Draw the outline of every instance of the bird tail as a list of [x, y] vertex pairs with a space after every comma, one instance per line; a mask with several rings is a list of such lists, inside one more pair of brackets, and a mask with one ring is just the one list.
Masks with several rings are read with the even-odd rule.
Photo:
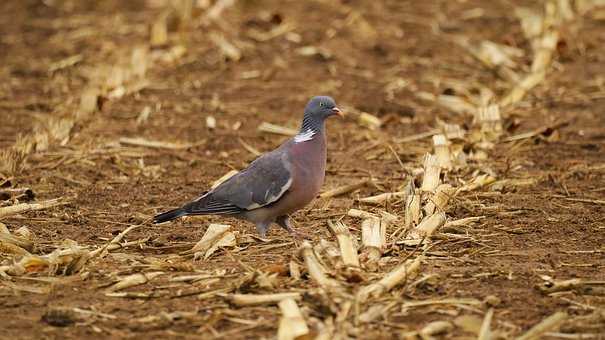
[[153, 221], [154, 224], [157, 224], [173, 220], [180, 217], [187, 215], [187, 212], [182, 208], [177, 208], [154, 216]]

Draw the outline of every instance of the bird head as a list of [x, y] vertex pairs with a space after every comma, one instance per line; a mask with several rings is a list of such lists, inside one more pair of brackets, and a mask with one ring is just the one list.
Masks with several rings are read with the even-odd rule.
[[322, 120], [331, 116], [336, 115], [343, 117], [344, 113], [336, 106], [335, 102], [331, 97], [327, 96], [316, 96], [311, 99], [307, 104], [304, 112], [306, 117]]

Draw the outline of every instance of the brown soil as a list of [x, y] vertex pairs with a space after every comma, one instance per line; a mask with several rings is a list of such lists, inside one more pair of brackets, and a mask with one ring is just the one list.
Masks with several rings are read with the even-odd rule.
[[[383, 190], [370, 187], [328, 201], [319, 201], [294, 216], [298, 228], [318, 239], [335, 240], [326, 227], [327, 219], [344, 215], [349, 208], [376, 209], [356, 202], [353, 198], [400, 190], [409, 176], [386, 147], [368, 148], [376, 139], [391, 144], [407, 169], [420, 168], [423, 154], [431, 150], [430, 139], [398, 144], [392, 141], [435, 128], [437, 119], [467, 125], [472, 120], [417, 98], [415, 92], [452, 93], [444, 79], [483, 83], [505, 93], [498, 76], [481, 65], [452, 40], [456, 34], [511, 45], [531, 51], [514, 14], [514, 5], [534, 6], [532, 1], [279, 1], [243, 1], [225, 10], [219, 24], [186, 26], [170, 33], [169, 46], [155, 50], [159, 53], [181, 43], [187, 53], [174, 61], [154, 63], [147, 72], [148, 86], [117, 99], [102, 98], [100, 110], [75, 125], [67, 141], [51, 141], [48, 149], [30, 154], [22, 170], [9, 177], [12, 187], [31, 187], [38, 200], [74, 196], [70, 204], [1, 219], [11, 231], [26, 225], [35, 235], [41, 253], [50, 252], [66, 238], [96, 249], [128, 226], [195, 197], [229, 169], [240, 169], [255, 158], [237, 139], [263, 152], [276, 146], [285, 138], [256, 131], [262, 121], [296, 128], [307, 99], [316, 94], [331, 94], [341, 106], [372, 113], [385, 120], [383, 128], [371, 132], [350, 119], [329, 121], [329, 160], [326, 190], [373, 176]], [[518, 335], [558, 310], [572, 316], [559, 331], [569, 333], [605, 334], [605, 298], [572, 291], [550, 297], [536, 289], [545, 274], [558, 280], [574, 278], [605, 281], [605, 98], [605, 25], [595, 13], [587, 13], [564, 30], [551, 71], [514, 112], [514, 123], [505, 133], [510, 136], [563, 121], [556, 129], [516, 143], [498, 142], [486, 160], [472, 167], [493, 173], [498, 179], [535, 178], [534, 185], [474, 191], [458, 196], [447, 214], [450, 219], [485, 215], [480, 224], [438, 234], [420, 273], [435, 277], [404, 292], [405, 301], [451, 297], [483, 299], [493, 295], [502, 301], [495, 306], [493, 328], [509, 336]], [[297, 257], [292, 237], [276, 228], [269, 231], [272, 247], [258, 240], [244, 244], [230, 256], [222, 250], [206, 261], [186, 261], [166, 270], [168, 258], [198, 242], [210, 222], [230, 223], [241, 234], [254, 234], [252, 224], [215, 217], [204, 217], [142, 227], [127, 235], [127, 241], [149, 238], [142, 246], [116, 251], [84, 268], [85, 275], [62, 276], [45, 295], [21, 291], [6, 284], [46, 285], [17, 278], [0, 280], [1, 338], [115, 338], [274, 337], [280, 316], [278, 307], [232, 307], [219, 296], [200, 300], [196, 294], [175, 298], [168, 293], [181, 289], [215, 290], [227, 282], [187, 287], [170, 283], [168, 277], [223, 269], [237, 279], [246, 272], [233, 259], [260, 269], [281, 268]], [[50, 116], [67, 116], [75, 110], [89, 70], [100, 64], [112, 64], [149, 39], [149, 25], [161, 14], [160, 1], [27, 1], [5, 1], [0, 4], [0, 148], [7, 148]], [[399, 305], [377, 321], [359, 326], [358, 338], [388, 338], [424, 327], [429, 321], [452, 320], [465, 314], [483, 317], [483, 308], [445, 305], [401, 310]], [[159, 293], [155, 297], [138, 300], [105, 296], [104, 289], [115, 277], [150, 269], [155, 258], [170, 275], [126, 291]], [[121, 136], [196, 144], [183, 150], [118, 147]], [[240, 47], [243, 57], [238, 61], [226, 60], [207, 36], [217, 30]], [[275, 28], [281, 20], [291, 23], [298, 37], [280, 35], [263, 43], [254, 40], [245, 32]], [[350, 10], [358, 11], [375, 30], [376, 39], [368, 39], [361, 23], [346, 23]], [[299, 290], [315, 286], [308, 278], [298, 283], [282, 277], [275, 291]], [[179, 311], [196, 313], [182, 318], [145, 323], [140, 318]], [[329, 51], [329, 57], [299, 55], [297, 49], [311, 44]], [[398, 77], [409, 83], [388, 101], [385, 86]], [[75, 54], [82, 58], [75, 64], [49, 73], [52, 64]], [[113, 317], [61, 314], [60, 308], [93, 310]], [[323, 309], [303, 308], [309, 318], [324, 320]], [[387, 254], [398, 259], [413, 251], [395, 246]], [[148, 120], [139, 124], [135, 119], [146, 106], [152, 110]], [[64, 328], [49, 320], [53, 313], [68, 319]], [[207, 129], [206, 116], [217, 118], [217, 129]], [[344, 217], [346, 224], [359, 231], [359, 220]], [[260, 70], [260, 77], [245, 80], [242, 73]], [[386, 207], [393, 213], [402, 215], [403, 203]], [[531, 60], [529, 51], [519, 61], [526, 70]], [[448, 336], [471, 336], [457, 327]], [[567, 198], [591, 199], [601, 203], [571, 201]], [[477, 7], [483, 11], [479, 17], [468, 16]], [[264, 290], [250, 287], [247, 292], [260, 293]], [[472, 178], [470, 174], [450, 178]], [[398, 261], [390, 261], [385, 272]]]

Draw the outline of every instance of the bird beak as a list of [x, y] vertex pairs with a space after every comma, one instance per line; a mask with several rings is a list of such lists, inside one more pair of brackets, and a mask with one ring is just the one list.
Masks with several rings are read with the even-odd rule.
[[332, 110], [333, 114], [335, 114], [341, 117], [344, 117], [345, 115], [345, 113], [338, 108], [336, 107], [335, 106]]

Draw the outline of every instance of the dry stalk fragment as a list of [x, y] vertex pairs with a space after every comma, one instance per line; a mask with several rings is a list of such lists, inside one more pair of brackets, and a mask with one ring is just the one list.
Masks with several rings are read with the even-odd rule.
[[370, 183], [370, 179], [366, 179], [355, 183], [347, 185], [342, 186], [322, 193], [320, 195], [321, 198], [328, 198], [337, 196], [345, 194], [358, 189]]
[[242, 53], [239, 48], [227, 40], [223, 35], [216, 33], [211, 33], [209, 36], [213, 43], [218, 46], [225, 57], [234, 61], [238, 61], [242, 58]]
[[300, 280], [301, 276], [300, 266], [297, 262], [293, 261], [290, 261], [289, 264], [289, 272], [291, 277], [296, 280]]
[[345, 266], [359, 267], [359, 260], [356, 247], [355, 247], [348, 228], [345, 224], [339, 221], [333, 222], [329, 220], [328, 224], [331, 230], [336, 236], [339, 245], [341, 258]]
[[444, 135], [440, 134], [432, 136], [435, 154], [436, 160], [437, 158], [437, 163], [441, 168], [446, 169], [452, 169], [452, 158], [450, 150], [450, 144]]
[[30, 237], [27, 237], [27, 232], [16, 233], [20, 230], [15, 231], [15, 235], [11, 234], [4, 224], [0, 223], [0, 241], [4, 244], [11, 244], [18, 247], [28, 251], [33, 251], [34, 247], [34, 244]]
[[451, 185], [447, 184], [440, 184], [436, 189], [429, 201], [424, 207], [424, 211], [426, 216], [432, 215], [436, 211], [445, 211], [450, 199], [455, 195], [455, 189]]
[[365, 112], [361, 112], [358, 117], [358, 121], [360, 125], [365, 126], [372, 130], [378, 129], [382, 124], [382, 121], [377, 117], [371, 114]]
[[437, 96], [436, 101], [439, 105], [453, 112], [460, 114], [468, 114], [473, 115], [476, 110], [475, 106], [464, 99], [460, 97], [452, 95], [447, 95], [444, 94]]
[[490, 340], [492, 337], [490, 329], [491, 321], [493, 317], [494, 312], [494, 308], [490, 308], [485, 315], [478, 335], [478, 340]]
[[264, 294], [237, 294], [225, 295], [225, 297], [229, 302], [238, 306], [247, 306], [260, 305], [275, 304], [286, 299], [299, 300], [302, 298], [302, 294], [295, 292], [286, 292], [288, 293]]
[[576, 278], [574, 279], [565, 280], [559, 281], [546, 281], [538, 287], [541, 292], [545, 294], [550, 294], [560, 292], [573, 290], [581, 294], [585, 294], [587, 295], [591, 294], [598, 295], [598, 291], [603, 292], [603, 289], [599, 290], [597, 286], [605, 286], [605, 281], [595, 281]]
[[407, 197], [406, 203], [406, 207], [404, 220], [405, 228], [409, 230], [413, 226], [418, 224], [421, 218], [420, 201], [420, 194], [414, 194]]
[[395, 192], [385, 193], [373, 196], [356, 199], [360, 202], [371, 204], [382, 204], [391, 200], [400, 198], [405, 197], [406, 193], [402, 191], [398, 192]]
[[378, 218], [378, 216], [372, 213], [365, 211], [357, 209], [350, 209], [349, 211], [348, 209], [347, 215], [351, 217], [355, 217], [364, 219], [371, 218]]
[[144, 284], [150, 281], [159, 276], [164, 274], [164, 272], [151, 272], [147, 273], [139, 273], [127, 276], [122, 278], [116, 283], [108, 288], [107, 291], [109, 293], [135, 286]]
[[454, 326], [452, 323], [445, 321], [434, 321], [425, 326], [419, 333], [420, 337], [424, 340], [434, 339], [433, 335], [437, 335], [446, 333], [454, 328]]
[[294, 299], [284, 299], [278, 303], [280, 309], [282, 313], [282, 317], [279, 324], [277, 336], [278, 340], [294, 340], [309, 333], [309, 329], [306, 323], [302, 313]]
[[444, 212], [437, 212], [432, 215], [426, 218], [416, 227], [412, 229], [408, 235], [409, 239], [417, 240], [418, 239], [427, 238], [433, 235], [435, 231], [445, 224], [446, 216]]
[[376, 218], [370, 218], [364, 220], [362, 223], [362, 240], [363, 246], [362, 255], [365, 260], [367, 265], [375, 268], [375, 264], [380, 260], [386, 241], [386, 221]]
[[179, 150], [191, 148], [194, 145], [186, 143], [176, 143], [157, 141], [148, 140], [140, 137], [136, 138], [132, 138], [122, 137], [119, 141], [121, 144], [137, 146], [162, 149]]
[[62, 200], [64, 198], [59, 198], [35, 203], [21, 203], [10, 206], [0, 208], [0, 217], [4, 217], [13, 215], [25, 212], [32, 211], [41, 210], [60, 205], [68, 204], [70, 202]]
[[235, 234], [230, 231], [231, 227], [230, 225], [214, 224], [210, 224], [207, 229], [202, 238], [191, 250], [181, 253], [181, 255], [189, 255], [193, 254], [195, 259], [201, 258], [206, 259], [210, 256], [220, 247], [235, 246], [236, 244]]
[[435, 190], [439, 184], [440, 178], [441, 168], [439, 164], [436, 156], [431, 154], [426, 154], [424, 160], [424, 175], [421, 190], [431, 192]]
[[525, 333], [517, 338], [517, 340], [523, 340], [540, 339], [545, 333], [555, 329], [561, 325], [569, 316], [564, 312], [556, 312], [539, 323], [535, 325]]
[[401, 264], [394, 269], [377, 282], [363, 287], [360, 290], [357, 295], [358, 299], [361, 303], [365, 302], [370, 297], [378, 297], [389, 291], [396, 286], [415, 276], [425, 256], [418, 256], [416, 259], [407, 261]]
[[276, 134], [287, 136], [293, 136], [297, 134], [298, 132], [297, 130], [277, 125], [265, 122], [258, 126], [258, 131]]
[[326, 270], [321, 264], [314, 251], [311, 245], [308, 241], [304, 241], [301, 247], [300, 251], [303, 258], [307, 267], [307, 270], [311, 278], [324, 288], [333, 288], [340, 287], [339, 282], [326, 276]]
[[471, 181], [462, 186], [457, 189], [455, 196], [462, 192], [471, 191], [475, 190], [482, 187], [489, 185], [495, 182], [496, 180], [497, 179], [487, 174], [483, 174], [476, 177]]

